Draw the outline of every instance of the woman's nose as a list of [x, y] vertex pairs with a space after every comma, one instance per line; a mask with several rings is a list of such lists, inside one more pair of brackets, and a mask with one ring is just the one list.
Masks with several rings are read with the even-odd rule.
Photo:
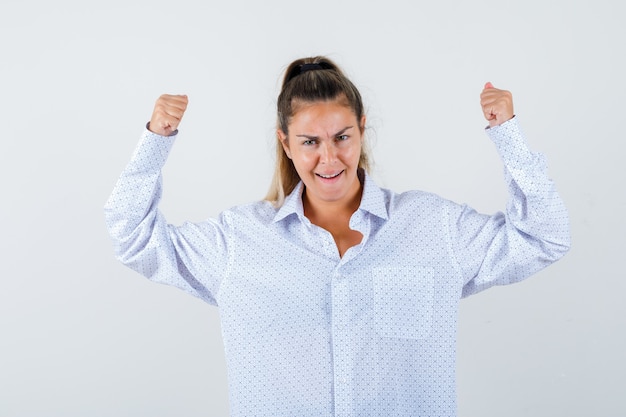
[[336, 155], [337, 153], [334, 144], [326, 142], [322, 142], [320, 148], [320, 162], [330, 164], [336, 160]]

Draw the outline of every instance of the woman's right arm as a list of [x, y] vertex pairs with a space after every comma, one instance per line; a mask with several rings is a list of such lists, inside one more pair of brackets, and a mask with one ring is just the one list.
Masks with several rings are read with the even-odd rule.
[[227, 270], [228, 256], [226, 222], [223, 216], [218, 220], [211, 220], [196, 224], [186, 223], [179, 227], [169, 225], [158, 208], [162, 192], [161, 171], [176, 137], [177, 129], [187, 105], [187, 97], [164, 95], [157, 100], [152, 117], [129, 163], [124, 170], [105, 206], [105, 217], [109, 233], [114, 243], [116, 257], [120, 261], [153, 281], [175, 286], [212, 304], [217, 304], [214, 297]]

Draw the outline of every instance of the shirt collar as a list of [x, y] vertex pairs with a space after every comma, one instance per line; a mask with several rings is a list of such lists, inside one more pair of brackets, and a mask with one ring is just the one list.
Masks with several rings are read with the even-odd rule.
[[363, 193], [359, 209], [367, 212], [384, 220], [388, 220], [388, 215], [387, 200], [384, 192], [367, 173], [364, 173], [364, 186]]
[[276, 214], [273, 220], [275, 223], [287, 217], [292, 214], [296, 214], [300, 219], [305, 219], [302, 199], [302, 195], [304, 188], [302, 181], [300, 181], [294, 189], [285, 199], [282, 205]]
[[[384, 191], [379, 187], [367, 173], [363, 173], [363, 192], [359, 208], [361, 210], [367, 212], [384, 220], [388, 220], [388, 213]], [[273, 221], [276, 222], [280, 221], [292, 214], [296, 214], [302, 220], [308, 223], [308, 219], [304, 216], [304, 212], [302, 198], [302, 194], [305, 188], [301, 180], [291, 193], [286, 197], [284, 202], [274, 217]]]

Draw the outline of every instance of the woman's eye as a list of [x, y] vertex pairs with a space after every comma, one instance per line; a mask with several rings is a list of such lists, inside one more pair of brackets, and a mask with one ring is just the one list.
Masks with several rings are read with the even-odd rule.
[[311, 139], [303, 141], [303, 145], [309, 146], [312, 145], [316, 144], [316, 140], [314, 139]]
[[340, 141], [344, 141], [348, 139], [350, 137], [347, 135], [339, 135], [338, 137], [337, 135], [337, 140]]

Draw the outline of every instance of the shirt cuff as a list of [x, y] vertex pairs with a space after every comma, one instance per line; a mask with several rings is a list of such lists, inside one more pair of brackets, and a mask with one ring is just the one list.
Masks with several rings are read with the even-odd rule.
[[176, 136], [162, 136], [145, 129], [131, 159], [132, 163], [138, 168], [142, 170], [160, 170], [164, 164], [175, 141]]
[[163, 137], [169, 137], [176, 136], [178, 133], [178, 129], [174, 130], [173, 132], [166, 136], [159, 135], [151, 131], [150, 130], [149, 125], [150, 127], [150, 123], [149, 120], [146, 124], [145, 129], [151, 133], [156, 136]]
[[486, 130], [487, 134], [495, 145], [503, 161], [508, 168], [513, 169], [531, 166], [538, 164], [545, 164], [544, 158], [541, 153], [530, 151], [523, 132], [518, 123], [518, 119], [515, 117], [497, 126], [494, 126]]

